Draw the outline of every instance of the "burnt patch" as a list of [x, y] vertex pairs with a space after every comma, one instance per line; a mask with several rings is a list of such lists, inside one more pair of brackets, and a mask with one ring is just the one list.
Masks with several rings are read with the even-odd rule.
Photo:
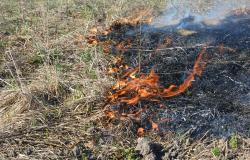
[[[250, 124], [248, 96], [250, 92], [250, 70], [249, 66], [250, 58], [250, 53], [249, 46], [250, 38], [249, 26], [250, 22], [249, 15], [234, 15], [228, 17], [218, 25], [214, 26], [208, 26], [204, 24], [196, 24], [189, 21], [187, 26], [183, 27], [184, 19], [179, 25], [156, 28], [148, 24], [128, 25], [115, 25], [110, 28], [109, 34], [103, 35], [97, 35], [97, 39], [104, 47], [109, 48], [112, 55], [123, 57], [124, 63], [133, 68], [139, 67], [139, 75], [148, 75], [153, 67], [153, 69], [159, 77], [159, 84], [166, 87], [172, 84], [181, 85], [191, 72], [196, 58], [203, 48], [206, 48], [205, 58], [207, 65], [201, 77], [196, 77], [191, 86], [183, 93], [173, 98], [161, 98], [155, 103], [146, 99], [141, 101], [136, 105], [124, 107], [125, 104], [121, 102], [115, 105], [113, 109], [119, 112], [126, 113], [136, 108], [138, 109], [142, 108], [148, 110], [140, 115], [142, 126], [146, 129], [154, 128], [146, 123], [152, 119], [160, 126], [158, 131], [162, 132], [167, 131], [184, 132], [191, 128], [195, 129], [194, 136], [197, 137], [208, 131], [213, 135], [223, 137], [227, 137], [233, 132], [239, 132], [249, 136], [248, 129]], [[118, 77], [122, 76], [127, 70], [116, 72]], [[170, 119], [166, 123], [162, 123], [162, 119]], [[158, 107], [159, 105], [164, 107]]]

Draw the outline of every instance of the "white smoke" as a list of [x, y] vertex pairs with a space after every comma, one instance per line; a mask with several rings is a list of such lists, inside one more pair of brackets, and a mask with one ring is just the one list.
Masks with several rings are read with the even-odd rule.
[[239, 9], [250, 9], [250, 0], [170, 0], [170, 2], [166, 9], [165, 13], [161, 16], [155, 19], [152, 25], [156, 27], [162, 27], [172, 25], [176, 25], [180, 23], [183, 19], [190, 17], [192, 17], [192, 22], [197, 23], [203, 22], [204, 24], [209, 25], [214, 25], [218, 24], [221, 20], [225, 19], [232, 11]]

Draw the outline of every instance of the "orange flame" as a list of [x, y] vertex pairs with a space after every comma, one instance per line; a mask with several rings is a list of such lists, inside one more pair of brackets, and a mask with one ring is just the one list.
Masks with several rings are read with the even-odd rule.
[[145, 133], [144, 128], [138, 128], [137, 132], [138, 136], [143, 136]]
[[[188, 76], [183, 83], [178, 86], [173, 84], [166, 88], [159, 85], [159, 77], [152, 68], [149, 75], [142, 74], [138, 77], [139, 68], [132, 69], [127, 72], [120, 77], [118, 79], [117, 83], [112, 87], [113, 93], [108, 97], [109, 102], [114, 103], [125, 103], [129, 105], [134, 105], [141, 101], [145, 99], [156, 102], [159, 102], [159, 97], [171, 97], [176, 96], [184, 92], [191, 86], [193, 81], [195, 80], [195, 76], [201, 76], [203, 70], [206, 64], [207, 63], [202, 62], [204, 53], [205, 55], [205, 47], [198, 56], [198, 57], [194, 64], [192, 72]], [[151, 23], [152, 19], [151, 10], [146, 10], [139, 12], [136, 16], [125, 18], [119, 20], [114, 22], [112, 26], [108, 29], [101, 32], [97, 27], [90, 29], [90, 35], [86, 37], [87, 45], [101, 45], [104, 53], [106, 54], [110, 53], [114, 49], [120, 53], [125, 51], [133, 46], [133, 39], [127, 39], [126, 41], [118, 42], [113, 41], [109, 40], [102, 41], [98, 39], [97, 33], [101, 33], [106, 36], [114, 30], [119, 29], [123, 25], [135, 26], [140, 23]], [[132, 119], [140, 121], [139, 116], [146, 110], [146, 106], [143, 106], [143, 108], [139, 109], [135, 107], [132, 112], [124, 113], [110, 109], [105, 111], [105, 115], [111, 120], [117, 119], [122, 120]], [[115, 74], [125, 70], [127, 71], [129, 68], [128, 66], [123, 64], [121, 56], [113, 61], [111, 66], [108, 70], [108, 74]], [[160, 44], [154, 52], [156, 53], [167, 46], [169, 46], [173, 44], [171, 37], [166, 37], [163, 42], [163, 44]], [[152, 118], [148, 119], [151, 124], [152, 130], [156, 131], [160, 130], [158, 124], [153, 121]], [[144, 128], [139, 128], [137, 131], [138, 136], [143, 136], [145, 132]], [[169, 119], [165, 119], [160, 122], [165, 122], [169, 121]]]
[[[159, 86], [159, 76], [152, 69], [149, 75], [141, 75], [138, 79], [136, 76], [139, 70], [139, 67], [129, 71], [122, 76], [113, 87], [115, 93], [110, 95], [109, 98], [110, 102], [116, 103], [119, 102], [127, 103], [129, 105], [133, 105], [137, 104], [141, 100], [146, 99], [154, 101], [156, 97], [171, 97], [176, 96], [186, 91], [192, 84], [196, 76], [201, 76], [202, 72], [205, 67], [206, 63], [202, 61], [206, 49], [203, 48], [195, 62], [192, 71], [184, 81], [181, 85], [177, 86], [178, 85], [171, 85], [167, 88], [162, 88], [164, 87]], [[145, 106], [144, 109], [140, 109], [133, 113], [122, 113], [121, 115], [117, 115], [118, 111], [106, 111], [106, 115], [110, 120], [118, 118], [121, 120], [126, 120], [127, 118], [131, 118], [137, 120], [140, 114], [145, 111]], [[155, 123], [150, 117], [149, 121], [151, 125], [153, 131], [158, 131], [159, 127], [157, 123]], [[145, 132], [144, 128], [138, 128], [137, 132], [138, 136], [144, 136]], [[169, 121], [169, 119], [165, 119], [167, 120], [162, 120], [162, 122]], [[164, 108], [164, 105], [159, 107]]]
[[195, 76], [201, 76], [201, 74], [204, 68], [206, 63], [202, 62], [203, 57], [206, 49], [204, 47], [200, 53], [197, 59], [194, 64], [193, 70], [184, 81], [181, 85], [177, 86], [178, 85], [171, 85], [167, 88], [162, 88], [164, 87], [159, 86], [159, 76], [152, 69], [148, 76], [144, 75], [142, 75], [138, 78], [137, 79], [136, 75], [139, 70], [138, 68], [128, 72], [121, 77], [123, 78], [119, 80], [113, 88], [116, 92], [110, 96], [109, 97], [110, 101], [113, 102], [122, 102], [126, 103], [130, 105], [134, 105], [138, 103], [140, 100], [145, 99], [149, 99], [155, 97], [161, 96], [162, 97], [171, 97], [176, 96], [186, 91], [191, 85], [195, 78]]
[[105, 111], [106, 116], [110, 119], [115, 119], [116, 117], [116, 113], [113, 111]]
[[150, 121], [152, 128], [152, 130], [157, 131], [159, 130], [158, 124], [154, 122], [151, 120]]
[[194, 80], [196, 75], [199, 76], [201, 76], [202, 70], [204, 69], [205, 65], [205, 63], [201, 63], [202, 58], [203, 54], [204, 56], [205, 50], [204, 48], [199, 55], [194, 65], [192, 73], [190, 74], [189, 75], [185, 80], [180, 86], [172, 85], [171, 84], [169, 88], [164, 89], [163, 94], [164, 97], [171, 97], [176, 96], [184, 92], [188, 88], [189, 88]]
[[136, 13], [132, 16], [124, 18], [122, 18], [119, 20], [114, 23], [129, 24], [135, 25], [141, 22], [144, 23], [151, 23], [153, 18], [152, 15], [152, 9], [142, 9], [144, 10], [134, 11], [138, 13]]

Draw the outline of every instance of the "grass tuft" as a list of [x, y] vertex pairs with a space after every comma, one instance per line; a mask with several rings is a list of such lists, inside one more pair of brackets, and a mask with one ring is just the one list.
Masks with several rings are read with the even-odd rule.
[[237, 134], [235, 133], [233, 133], [230, 138], [229, 143], [230, 148], [234, 149], [232, 150], [237, 150], [238, 146], [238, 141]]
[[211, 152], [212, 152], [213, 156], [218, 157], [221, 155], [221, 152], [219, 148], [218, 147], [214, 147], [216, 148], [213, 148]]

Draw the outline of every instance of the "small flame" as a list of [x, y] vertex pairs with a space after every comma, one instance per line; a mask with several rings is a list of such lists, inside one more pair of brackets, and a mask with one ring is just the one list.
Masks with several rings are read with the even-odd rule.
[[159, 129], [158, 124], [154, 122], [151, 120], [150, 121], [152, 128], [153, 131], [158, 131]]
[[105, 111], [106, 116], [110, 119], [115, 119], [116, 117], [116, 115], [114, 111]]
[[142, 127], [138, 128], [137, 133], [138, 136], [142, 136], [146, 133], [145, 132], [144, 128], [140, 128]]
[[126, 24], [132, 24], [134, 25], [142, 22], [143, 23], [151, 23], [153, 19], [152, 15], [151, 17], [152, 13], [152, 9], [143, 9], [145, 10], [140, 10], [132, 16], [120, 19], [120, 20], [115, 23]]
[[116, 72], [118, 72], [118, 68], [108, 68], [108, 74], [118, 73]]
[[88, 36], [87, 38], [86, 36], [87, 43], [90, 45], [97, 45], [98, 43], [98, 42], [95, 36]]

